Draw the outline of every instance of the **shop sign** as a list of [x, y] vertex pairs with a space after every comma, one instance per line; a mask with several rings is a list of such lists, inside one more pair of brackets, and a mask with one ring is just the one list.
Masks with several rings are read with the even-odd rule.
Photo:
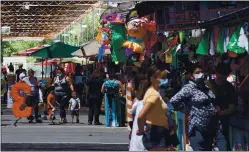
[[232, 8], [234, 9], [219, 9], [205, 10], [201, 10], [200, 17], [200, 19], [204, 21], [212, 19], [219, 17], [220, 16], [218, 15], [223, 16], [225, 15], [233, 12], [239, 10], [238, 8], [236, 9]]
[[199, 23], [195, 22], [187, 22], [189, 23], [184, 22], [183, 23], [169, 24], [163, 25], [159, 25], [158, 24], [157, 29], [160, 33], [160, 31], [164, 31], [165, 29], [167, 30], [171, 30], [169, 31], [174, 30], [185, 30], [192, 29], [196, 29], [200, 28], [200, 27]]

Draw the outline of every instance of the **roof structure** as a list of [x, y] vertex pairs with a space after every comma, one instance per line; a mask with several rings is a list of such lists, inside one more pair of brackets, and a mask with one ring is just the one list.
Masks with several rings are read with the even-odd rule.
[[1, 26], [10, 26], [10, 34], [4, 34], [0, 35], [4, 38], [19, 37], [39, 37], [52, 38], [56, 37], [59, 33], [63, 31], [68, 27], [75, 22], [79, 21], [91, 8], [96, 7], [103, 2], [95, 1], [71, 0], [70, 1], [66, 0], [53, 0], [55, 1], [39, 0], [34, 1], [30, 0], [19, 0], [15, 1], [11, 0], [1, 0]]
[[233, 25], [238, 24], [244, 22], [249, 22], [249, 7], [244, 7], [246, 8], [243, 8], [239, 10], [225, 15], [214, 19], [208, 20], [210, 21], [206, 21], [202, 23], [201, 22], [201, 26], [202, 28], [211, 27], [215, 25], [227, 25], [231, 24]]

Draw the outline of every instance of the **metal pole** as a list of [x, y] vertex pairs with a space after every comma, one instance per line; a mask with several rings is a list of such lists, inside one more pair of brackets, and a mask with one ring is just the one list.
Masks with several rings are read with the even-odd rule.
[[86, 20], [87, 30], [86, 28], [87, 32], [87, 43], [88, 41], [88, 32], [89, 34], [88, 25], [88, 16], [86, 16]]
[[68, 44], [71, 45], [71, 27], [70, 25], [68, 32], [69, 35]]
[[43, 57], [42, 60], [42, 80], [43, 78], [43, 73], [44, 75], [43, 66]]
[[71, 30], [72, 32], [73, 39], [72, 43], [74, 43], [71, 45], [75, 46], [75, 37], [73, 29], [74, 31], [74, 24]]
[[46, 79], [47, 67], [47, 62], [48, 58], [47, 57], [45, 64], [46, 64], [45, 73], [45, 77]]
[[94, 20], [95, 16], [95, 12], [93, 7], [92, 18], [92, 22], [93, 26], [92, 31], [92, 39], [94, 39], [95, 35], [94, 36], [95, 28], [95, 21], [94, 23], [95, 19]]
[[83, 43], [83, 38], [82, 35], [83, 37], [82, 32], [83, 32], [82, 27], [83, 23], [82, 25], [82, 20], [81, 18], [80, 27], [80, 43], [79, 41], [80, 45]]

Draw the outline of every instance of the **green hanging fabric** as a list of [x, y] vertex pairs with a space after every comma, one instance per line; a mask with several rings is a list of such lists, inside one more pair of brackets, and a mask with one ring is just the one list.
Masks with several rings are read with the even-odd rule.
[[114, 62], [118, 61], [119, 62], [126, 63], [127, 57], [126, 59], [125, 53], [125, 49], [123, 48], [118, 49], [120, 50], [112, 51], [112, 61]]
[[209, 41], [209, 39], [210, 33], [207, 31], [206, 30], [198, 46], [196, 53], [200, 55], [208, 55]]
[[246, 51], [244, 47], [239, 46], [239, 42], [240, 32], [243, 25], [244, 24], [240, 24], [240, 25], [236, 27], [228, 43], [226, 48], [228, 49], [226, 50], [233, 52], [237, 54], [241, 54], [245, 52]]
[[166, 48], [166, 45], [163, 41], [162, 46], [162, 52], [165, 52]]
[[179, 34], [180, 43], [182, 44], [185, 38], [185, 34], [186, 35], [184, 31], [180, 31]]
[[218, 52], [218, 53], [223, 54], [225, 53], [224, 47], [225, 35], [225, 28], [222, 27], [221, 29], [220, 27], [218, 40], [217, 44], [217, 48], [216, 48]]
[[111, 41], [112, 51], [112, 61], [125, 62], [126, 62], [126, 60], [124, 48], [122, 48], [123, 43], [127, 40], [127, 35], [126, 30], [123, 24], [112, 24], [111, 29], [111, 33], [112, 37]]
[[169, 51], [169, 54], [175, 55], [177, 46], [172, 47]]

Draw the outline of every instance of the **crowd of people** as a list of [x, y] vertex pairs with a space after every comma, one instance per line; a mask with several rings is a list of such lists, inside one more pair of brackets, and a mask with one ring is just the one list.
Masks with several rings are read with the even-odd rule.
[[132, 109], [134, 117], [130, 141], [130, 151], [142, 151], [146, 150], [157, 151], [173, 150], [179, 143], [176, 133], [176, 124], [171, 115], [171, 111], [180, 111], [188, 115], [187, 132], [188, 140], [191, 146], [194, 151], [212, 151], [215, 147], [222, 151], [226, 151], [230, 150], [229, 129], [229, 121], [231, 116], [235, 114], [236, 110], [237, 98], [235, 87], [227, 81], [227, 77], [231, 72], [230, 65], [221, 63], [216, 67], [215, 71], [216, 77], [213, 79], [209, 79], [207, 75], [197, 63], [195, 63], [188, 67], [185, 77], [187, 81], [180, 90], [175, 92], [173, 96], [165, 100], [164, 96], [166, 95], [164, 88], [172, 83], [172, 77], [170, 76], [170, 72], [159, 66], [151, 66], [146, 73], [147, 79], [140, 80], [140, 86], [136, 93], [136, 95]]
[[[237, 96], [234, 86], [226, 80], [231, 71], [230, 66], [223, 63], [219, 64], [216, 68], [216, 75], [215, 79], [207, 79], [207, 75], [197, 63], [190, 65], [185, 75], [186, 81], [180, 90], [175, 91], [171, 97], [165, 98], [167, 95], [167, 88], [173, 85], [175, 79], [172, 75], [173, 71], [168, 70], [163, 66], [156, 65], [152, 66], [144, 73], [140, 73], [133, 71], [126, 82], [128, 81], [133, 83], [134, 89], [131, 94], [133, 103], [132, 108], [132, 117], [134, 118], [132, 122], [128, 122], [131, 128], [130, 139], [130, 151], [137, 151], [150, 150], [157, 151], [172, 150], [180, 143], [176, 134], [177, 127], [173, 117], [171, 116], [173, 111], [179, 111], [188, 114], [188, 118], [187, 129], [188, 139], [193, 150], [212, 150], [215, 144], [221, 150], [230, 150], [229, 141], [229, 117], [234, 114], [236, 109]], [[105, 114], [105, 122], [106, 126], [113, 127], [125, 126], [126, 120], [126, 115], [125, 82], [118, 78], [116, 74], [110, 74], [105, 77], [98, 69], [94, 70], [89, 78], [85, 80], [81, 70], [76, 68], [75, 74], [66, 74], [63, 68], [57, 67], [54, 72], [53, 80], [49, 86], [46, 93], [41, 89], [42, 82], [37, 80], [34, 76], [35, 72], [31, 68], [27, 71], [23, 68], [21, 63], [15, 73], [12, 65], [9, 66], [9, 73], [2, 71], [6, 77], [9, 90], [18, 81], [26, 82], [33, 89], [29, 99], [31, 101], [34, 113], [34, 117], [31, 115], [28, 119], [31, 124], [35, 118], [36, 123], [42, 123], [40, 112], [44, 106], [49, 116], [49, 124], [54, 125], [56, 107], [59, 106], [60, 116], [60, 124], [67, 123], [67, 110], [71, 111], [72, 124], [75, 116], [78, 124], [80, 120], [80, 116], [79, 112], [83, 102], [82, 93], [85, 87], [88, 86], [88, 105], [89, 109], [88, 116], [88, 124], [102, 125], [99, 118], [102, 101], [104, 98]], [[8, 100], [12, 99], [8, 93]]]

